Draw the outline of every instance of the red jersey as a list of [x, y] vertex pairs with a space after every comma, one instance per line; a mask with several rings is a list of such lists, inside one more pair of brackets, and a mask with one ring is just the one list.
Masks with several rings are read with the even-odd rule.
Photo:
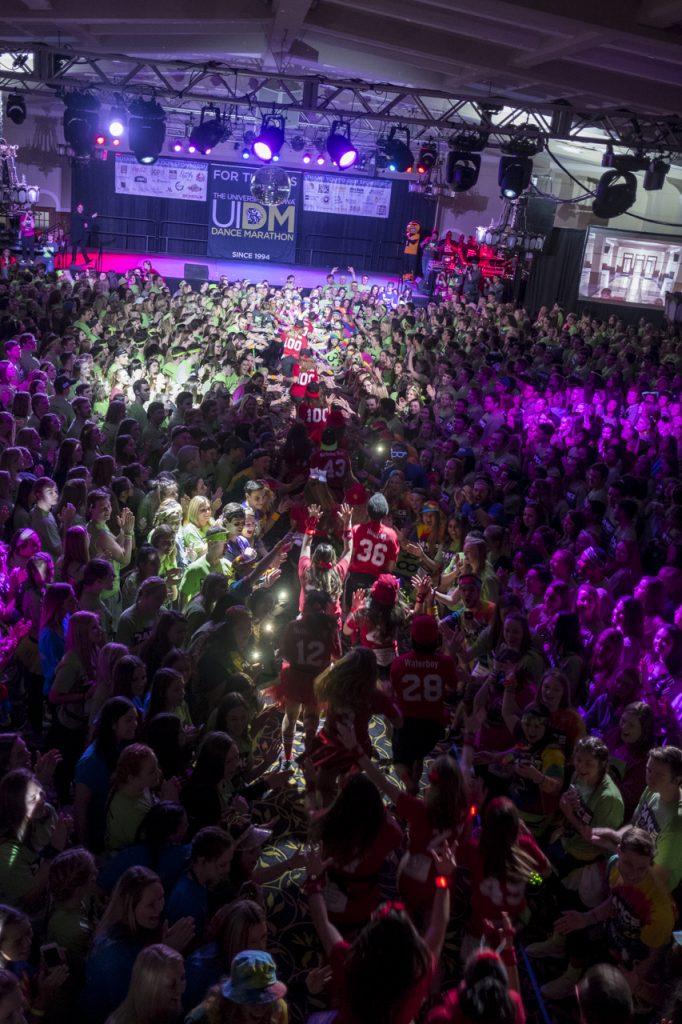
[[301, 332], [295, 330], [286, 332], [284, 339], [283, 357], [289, 357], [298, 358], [307, 350], [307, 337]]
[[342, 492], [345, 481], [350, 474], [350, 458], [347, 452], [338, 449], [334, 451], [324, 451], [320, 450], [312, 455], [309, 468], [323, 470], [326, 474], [327, 485], [336, 492]]
[[[343, 940], [335, 944], [329, 952], [329, 961], [332, 973], [331, 985], [333, 1006], [338, 1007], [338, 1013], [333, 1024], [357, 1024], [349, 1003], [346, 962], [351, 944]], [[409, 1024], [418, 1017], [419, 1012], [425, 1002], [429, 997], [436, 975], [437, 963], [434, 957], [430, 955], [427, 969], [422, 976], [405, 996], [392, 1017], [393, 1024]]]
[[362, 608], [348, 614], [344, 625], [351, 630], [351, 642], [353, 646], [360, 646], [374, 651], [378, 665], [384, 667], [391, 664], [397, 652], [397, 639], [396, 635], [383, 636], [379, 634], [376, 624], [372, 621]]
[[322, 636], [314, 630], [313, 622], [307, 618], [300, 618], [286, 624], [281, 636], [280, 651], [284, 660], [281, 671], [281, 682], [284, 693], [289, 699], [305, 703], [314, 703], [313, 685], [315, 677], [328, 667], [333, 657], [341, 655], [337, 632], [333, 632], [331, 636]]
[[[499, 924], [503, 913], [508, 913], [513, 922], [520, 918], [526, 906], [526, 889], [527, 883], [524, 878], [508, 880], [486, 875], [480, 851], [479, 839], [470, 837], [466, 844], [461, 844], [461, 864], [471, 871], [471, 916], [468, 928], [474, 936], [478, 937], [484, 934], [484, 923], [486, 919]], [[541, 872], [545, 871], [549, 862], [529, 832], [522, 830], [519, 835], [517, 844], [523, 858], [531, 869]]]
[[400, 547], [396, 532], [391, 528], [380, 523], [372, 522], [358, 524], [353, 530], [353, 552], [350, 567], [350, 572], [363, 573], [377, 577], [382, 574], [390, 571], [390, 567], [397, 558]]
[[442, 723], [446, 717], [444, 699], [446, 690], [454, 690], [456, 686], [456, 671], [454, 659], [439, 651], [431, 653], [420, 653], [409, 651], [396, 659], [391, 666], [391, 683], [395, 699], [402, 712], [403, 718], [426, 719]]
[[322, 433], [326, 425], [330, 410], [326, 405], [319, 406], [310, 404], [304, 401], [298, 408], [297, 417], [305, 423], [310, 439], [315, 443], [320, 444]]

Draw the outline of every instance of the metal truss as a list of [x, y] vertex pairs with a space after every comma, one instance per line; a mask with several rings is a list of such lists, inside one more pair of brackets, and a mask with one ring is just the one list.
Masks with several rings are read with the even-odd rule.
[[351, 120], [354, 133], [378, 135], [389, 125], [404, 124], [411, 130], [413, 138], [447, 142], [459, 132], [477, 128], [485, 138], [487, 148], [501, 148], [522, 140], [544, 142], [553, 139], [603, 145], [610, 140], [615, 145], [666, 153], [682, 153], [682, 117], [636, 115], [626, 110], [595, 110], [574, 108], [565, 104], [523, 104], [500, 97], [483, 98], [440, 91], [285, 71], [268, 73], [255, 66], [233, 66], [218, 61], [199, 64], [185, 61], [144, 59], [117, 54], [78, 53], [38, 43], [23, 48], [0, 41], [0, 89], [39, 95], [61, 95], [71, 90], [90, 89], [107, 98], [114, 95], [153, 95], [172, 113], [187, 115], [210, 101], [231, 108], [235, 117], [255, 122], [263, 112], [274, 111], [297, 116], [298, 127], [308, 134], [327, 129], [334, 119]]

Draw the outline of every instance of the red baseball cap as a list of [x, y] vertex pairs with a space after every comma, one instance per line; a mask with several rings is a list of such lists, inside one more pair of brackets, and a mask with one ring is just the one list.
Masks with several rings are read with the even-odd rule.
[[372, 599], [379, 604], [387, 607], [391, 607], [396, 603], [399, 586], [399, 580], [391, 574], [381, 574], [373, 584], [370, 591]]
[[434, 647], [438, 645], [440, 637], [438, 623], [434, 616], [428, 615], [418, 615], [413, 618], [410, 629], [411, 638], [414, 643], [424, 647]]

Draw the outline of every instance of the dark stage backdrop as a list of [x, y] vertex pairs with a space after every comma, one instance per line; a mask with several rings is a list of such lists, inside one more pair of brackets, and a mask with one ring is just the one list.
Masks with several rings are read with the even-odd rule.
[[[114, 153], [105, 161], [93, 160], [83, 164], [74, 162], [72, 178], [72, 209], [77, 202], [83, 202], [87, 212], [97, 211], [103, 248], [111, 250], [164, 254], [199, 258], [207, 256], [209, 210], [208, 203], [173, 199], [142, 197], [116, 194], [114, 188]], [[359, 270], [398, 275], [407, 268], [403, 251], [406, 225], [411, 220], [417, 220], [425, 230], [433, 227], [436, 211], [435, 202], [419, 194], [409, 192], [408, 182], [394, 180], [388, 217], [380, 218], [305, 212], [299, 195], [297, 214], [296, 264], [315, 267], [352, 266]]]
[[551, 307], [556, 301], [562, 308], [572, 311], [576, 310], [578, 302], [578, 288], [585, 237], [585, 230], [559, 228], [553, 228], [548, 235], [542, 253], [534, 259], [525, 294], [524, 304], [531, 314], [535, 314], [543, 305]]

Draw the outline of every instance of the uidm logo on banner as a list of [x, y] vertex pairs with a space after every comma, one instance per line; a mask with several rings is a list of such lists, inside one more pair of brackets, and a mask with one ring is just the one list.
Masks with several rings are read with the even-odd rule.
[[296, 239], [297, 201], [300, 185], [300, 174], [289, 172], [292, 185], [290, 196], [287, 202], [274, 206], [265, 205], [254, 199], [251, 193], [252, 170], [238, 165], [212, 164], [210, 168], [208, 255], [228, 259], [291, 263], [295, 261]]

